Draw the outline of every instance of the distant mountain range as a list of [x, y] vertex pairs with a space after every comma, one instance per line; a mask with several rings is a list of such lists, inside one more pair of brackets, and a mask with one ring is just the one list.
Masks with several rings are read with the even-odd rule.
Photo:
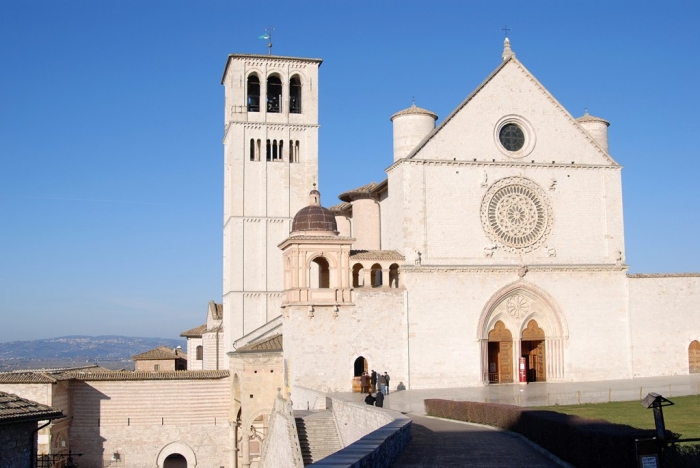
[[134, 364], [130, 357], [160, 346], [174, 347], [181, 346], [184, 350], [186, 346], [186, 339], [144, 338], [106, 335], [108, 336], [67, 336], [55, 338], [29, 341], [17, 341], [0, 343], [0, 371], [8, 371], [12, 370], [63, 367], [69, 367], [95, 363], [111, 369], [134, 369]]

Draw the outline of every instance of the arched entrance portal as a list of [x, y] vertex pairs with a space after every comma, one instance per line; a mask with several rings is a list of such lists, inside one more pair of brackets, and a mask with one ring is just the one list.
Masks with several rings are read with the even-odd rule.
[[513, 382], [513, 346], [512, 334], [506, 327], [502, 321], [497, 321], [493, 329], [488, 335], [488, 383], [509, 383]]
[[[521, 280], [503, 288], [492, 296], [482, 311], [477, 328], [477, 339], [481, 341], [481, 362], [483, 381], [487, 383], [503, 383], [516, 381], [518, 360], [523, 356], [527, 359], [528, 381], [555, 381], [564, 379], [564, 351], [568, 330], [564, 317], [555, 302], [546, 292], [527, 282]], [[507, 355], [509, 348], [511, 353]]]
[[368, 372], [368, 362], [362, 355], [354, 361], [353, 376], [352, 388], [353, 392], [361, 392], [362, 388], [361, 383], [361, 377], [364, 372]]
[[183, 455], [177, 454], [170, 454], [165, 460], [163, 464], [163, 468], [187, 468], [187, 461]]
[[544, 331], [540, 328], [535, 320], [529, 320], [527, 327], [522, 331], [521, 346], [521, 356], [526, 359], [527, 379], [528, 382], [541, 382], [546, 381], [546, 374], [545, 335]]
[[700, 373], [700, 342], [695, 340], [690, 343], [688, 351], [689, 359], [689, 373]]

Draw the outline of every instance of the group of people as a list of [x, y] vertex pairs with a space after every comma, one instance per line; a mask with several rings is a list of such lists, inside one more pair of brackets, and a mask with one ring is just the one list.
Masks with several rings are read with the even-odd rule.
[[[361, 385], [362, 393], [367, 393], [365, 400], [365, 404], [372, 405], [379, 407], [383, 407], [384, 396], [387, 395], [389, 391], [389, 387], [390, 377], [387, 372], [380, 374], [373, 370], [372, 369], [370, 376], [364, 371], [361, 377]], [[371, 395], [376, 391], [376, 396]], [[377, 383], [378, 385], [378, 392], [377, 389]]]

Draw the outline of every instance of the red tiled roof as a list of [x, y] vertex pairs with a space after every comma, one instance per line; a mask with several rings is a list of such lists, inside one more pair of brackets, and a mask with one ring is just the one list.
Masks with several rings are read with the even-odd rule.
[[199, 326], [191, 329], [180, 334], [181, 337], [194, 338], [198, 338], [202, 337], [202, 335], [206, 330], [206, 324], [203, 324]]
[[389, 260], [404, 261], [405, 257], [398, 252], [394, 250], [351, 250], [350, 255], [350, 259], [355, 260]]
[[29, 400], [20, 397], [10, 393], [0, 392], [0, 424], [57, 419], [64, 416], [60, 410]]
[[260, 352], [273, 351], [277, 352], [283, 350], [283, 334], [277, 334], [270, 337], [264, 338], [263, 339], [246, 345], [235, 351], [237, 352]]
[[184, 351], [180, 350], [177, 352], [170, 348], [163, 346], [158, 347], [140, 354], [134, 355], [131, 359], [135, 361], [140, 360], [158, 360], [181, 359], [187, 359]]

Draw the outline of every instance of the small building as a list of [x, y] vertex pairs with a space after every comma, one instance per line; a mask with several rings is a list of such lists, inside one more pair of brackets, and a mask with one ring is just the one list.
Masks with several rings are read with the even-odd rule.
[[131, 357], [135, 363], [135, 371], [172, 371], [187, 370], [187, 357], [180, 347], [172, 349], [162, 346]]
[[0, 465], [4, 468], [33, 468], [37, 455], [37, 435], [40, 421], [49, 421], [65, 417], [60, 410], [18, 396], [12, 393], [0, 392]]

